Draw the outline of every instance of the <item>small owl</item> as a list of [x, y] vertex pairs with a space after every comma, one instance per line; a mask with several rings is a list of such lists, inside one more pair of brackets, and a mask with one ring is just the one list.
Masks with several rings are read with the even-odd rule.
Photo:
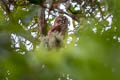
[[65, 34], [67, 31], [68, 26], [69, 22], [67, 18], [65, 16], [61, 15], [57, 17], [56, 18], [54, 22], [54, 24], [50, 29], [48, 33], [48, 37], [50, 37], [50, 34], [53, 32], [57, 32], [61, 34], [61, 35], [65, 35]]
[[67, 31], [68, 26], [69, 22], [67, 18], [65, 16], [61, 15], [57, 17], [56, 16], [54, 23], [54, 24], [50, 29], [48, 33], [48, 37], [47, 35], [48, 39], [48, 47], [51, 48], [57, 48], [61, 47], [62, 41], [64, 36]]

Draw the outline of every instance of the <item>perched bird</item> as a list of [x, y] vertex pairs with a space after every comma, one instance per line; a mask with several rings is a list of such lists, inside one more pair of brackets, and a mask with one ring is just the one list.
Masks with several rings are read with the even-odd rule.
[[69, 22], [66, 16], [61, 15], [57, 17], [56, 18], [54, 22], [54, 25], [52, 26], [48, 32], [48, 37], [49, 39], [52, 32], [57, 32], [61, 34], [61, 35], [65, 35], [65, 34], [67, 31]]
[[61, 45], [62, 40], [65, 35], [65, 34], [67, 31], [69, 22], [67, 18], [68, 17], [66, 17], [62, 15], [61, 15], [57, 17], [56, 16], [54, 23], [54, 24], [50, 29], [48, 32], [48, 47], [51, 48], [56, 47], [54, 48], [59, 48]]

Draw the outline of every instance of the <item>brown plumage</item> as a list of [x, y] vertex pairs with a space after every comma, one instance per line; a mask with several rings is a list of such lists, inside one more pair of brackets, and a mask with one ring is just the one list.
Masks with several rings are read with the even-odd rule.
[[68, 26], [69, 22], [68, 20], [65, 16], [61, 15], [57, 17], [56, 18], [54, 22], [54, 24], [50, 29], [48, 33], [48, 47], [50, 48], [54, 48], [52, 47], [57, 48], [61, 47], [61, 43], [64, 36], [67, 31]]
[[52, 32], [57, 32], [61, 34], [61, 35], [65, 35], [65, 34], [67, 31], [68, 26], [69, 22], [67, 18], [65, 16], [61, 15], [57, 17], [56, 18], [54, 22], [54, 25], [52, 26], [48, 32], [48, 37], [49, 39]]

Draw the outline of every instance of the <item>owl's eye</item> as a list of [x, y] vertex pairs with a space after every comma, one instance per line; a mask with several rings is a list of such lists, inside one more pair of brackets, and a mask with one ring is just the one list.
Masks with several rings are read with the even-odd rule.
[[62, 22], [62, 19], [59, 19], [58, 22]]

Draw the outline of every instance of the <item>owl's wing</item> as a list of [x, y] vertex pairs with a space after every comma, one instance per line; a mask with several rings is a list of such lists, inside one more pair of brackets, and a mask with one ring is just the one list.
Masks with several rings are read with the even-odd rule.
[[52, 26], [48, 32], [48, 39], [50, 36], [51, 32], [54, 32], [57, 27], [56, 26]]

